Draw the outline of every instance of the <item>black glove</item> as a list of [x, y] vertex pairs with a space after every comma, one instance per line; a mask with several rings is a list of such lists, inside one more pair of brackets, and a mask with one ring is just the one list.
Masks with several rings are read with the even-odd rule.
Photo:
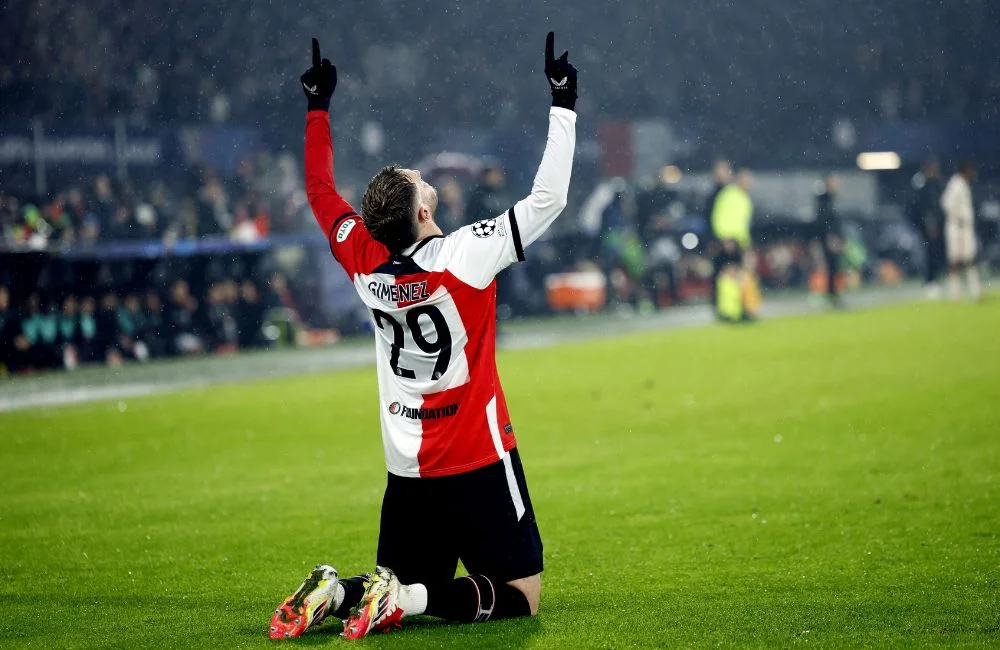
[[318, 39], [312, 38], [312, 67], [300, 76], [301, 82], [308, 101], [308, 110], [319, 110], [328, 111], [331, 99], [337, 83], [337, 70], [328, 59], [321, 59]]
[[554, 33], [550, 31], [547, 35], [545, 57], [545, 72], [552, 94], [552, 105], [575, 111], [575, 104], [577, 97], [577, 70], [567, 61], [568, 51], [564, 52], [557, 60], [554, 56]]

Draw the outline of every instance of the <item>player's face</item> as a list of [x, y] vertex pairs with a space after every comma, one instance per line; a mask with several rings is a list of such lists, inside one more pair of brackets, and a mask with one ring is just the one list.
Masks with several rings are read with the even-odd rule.
[[419, 171], [407, 169], [401, 171], [416, 185], [419, 196], [420, 205], [426, 207], [432, 215], [436, 212], [438, 201], [437, 191], [421, 177]]

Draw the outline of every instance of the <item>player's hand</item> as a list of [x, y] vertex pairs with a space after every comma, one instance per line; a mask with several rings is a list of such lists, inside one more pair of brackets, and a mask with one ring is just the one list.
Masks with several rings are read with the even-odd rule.
[[300, 76], [303, 89], [308, 101], [308, 110], [329, 110], [330, 101], [337, 83], [337, 71], [329, 59], [321, 59], [319, 44], [317, 38], [312, 38], [312, 67]]
[[552, 105], [575, 111], [575, 104], [577, 97], [577, 69], [567, 61], [568, 51], [564, 52], [557, 60], [554, 55], [554, 32], [549, 32], [546, 39], [545, 60], [545, 72], [552, 94]]

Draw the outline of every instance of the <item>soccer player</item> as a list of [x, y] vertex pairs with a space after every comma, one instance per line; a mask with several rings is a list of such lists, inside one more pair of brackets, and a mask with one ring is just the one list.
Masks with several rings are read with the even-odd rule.
[[949, 267], [948, 287], [951, 299], [958, 299], [961, 294], [959, 275], [964, 270], [970, 294], [975, 301], [981, 297], [981, 290], [978, 271], [975, 265], [976, 249], [976, 241], [973, 200], [970, 186], [976, 180], [976, 168], [970, 161], [960, 165], [949, 181], [941, 197], [941, 206], [945, 216], [945, 234], [946, 250]]
[[[333, 169], [333, 152], [328, 110], [337, 79], [335, 66], [320, 57], [318, 42], [313, 38], [313, 66], [300, 78], [308, 100], [305, 146], [305, 177], [310, 204], [336, 259], [343, 266], [371, 314], [374, 325], [381, 426], [388, 477], [382, 508], [376, 567], [373, 573], [340, 580], [333, 566], [318, 565], [298, 590], [277, 608], [270, 627], [271, 638], [295, 638], [330, 615], [345, 620], [343, 636], [351, 639], [399, 627], [404, 617], [423, 614], [461, 622], [477, 622], [536, 614], [541, 590], [542, 546], [495, 361], [496, 273], [524, 258], [524, 249], [537, 240], [566, 206], [575, 144], [576, 71], [564, 54], [555, 58], [552, 32], [546, 40], [545, 70], [552, 96], [547, 144], [529, 195], [506, 210], [444, 236], [434, 219], [438, 199], [435, 190], [413, 170], [387, 166], [372, 179], [363, 197], [361, 216], [336, 191]], [[470, 575], [454, 579], [460, 558]]]

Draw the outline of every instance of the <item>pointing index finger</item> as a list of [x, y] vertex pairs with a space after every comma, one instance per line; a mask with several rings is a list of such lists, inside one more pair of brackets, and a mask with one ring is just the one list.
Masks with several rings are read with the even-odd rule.
[[554, 61], [554, 32], [550, 31], [547, 35], [546, 42], [546, 47], [545, 51], [546, 63], [550, 63]]
[[319, 67], [321, 64], [321, 59], [319, 43], [317, 38], [313, 37], [312, 40], [312, 62], [314, 67]]

